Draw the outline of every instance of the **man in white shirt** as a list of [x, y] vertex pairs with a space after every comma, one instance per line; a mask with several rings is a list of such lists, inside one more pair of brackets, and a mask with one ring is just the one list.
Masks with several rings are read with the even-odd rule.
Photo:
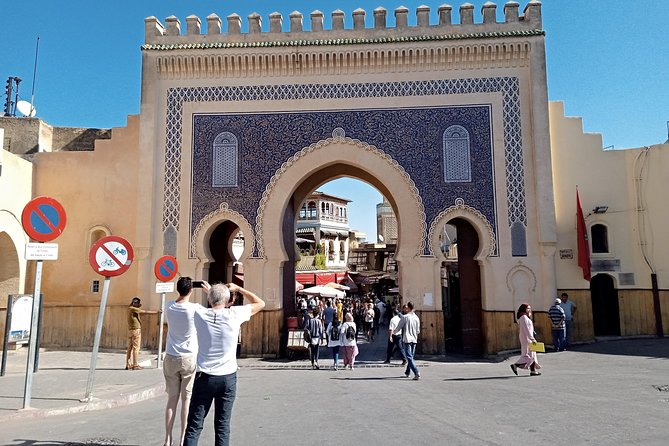
[[[173, 442], [172, 434], [178, 402], [181, 396], [181, 431], [178, 445], [183, 442], [186, 427], [188, 411], [196, 368], [197, 340], [194, 323], [194, 313], [203, 306], [189, 301], [192, 294], [192, 279], [188, 277], [181, 277], [177, 282], [176, 288], [179, 294], [179, 298], [166, 304], [165, 315], [168, 325], [168, 330], [166, 344], [166, 352], [163, 367], [166, 391], [168, 395], [165, 413], [165, 424], [166, 430], [164, 446], [171, 446]], [[210, 288], [208, 283], [202, 282], [205, 292]]]
[[397, 327], [401, 319], [399, 311], [395, 310], [393, 311], [394, 316], [390, 319], [389, 324], [389, 339], [387, 347], [387, 356], [385, 364], [389, 364], [396, 348], [400, 352], [403, 358], [402, 365], [405, 365], [407, 362], [401, 335], [392, 333]]
[[564, 348], [568, 348], [571, 347], [572, 340], [572, 336], [573, 318], [576, 312], [577, 308], [576, 304], [573, 301], [569, 300], [568, 294], [563, 292], [561, 295], [561, 302], [560, 306], [563, 310], [565, 314], [565, 327], [566, 331], [565, 338], [565, 343]]
[[[197, 444], [207, 414], [213, 401], [215, 403], [214, 426], [216, 446], [228, 446], [230, 441], [230, 422], [232, 409], [236, 394], [236, 381], [237, 363], [236, 358], [237, 342], [241, 324], [263, 309], [265, 304], [257, 295], [230, 282], [229, 285], [214, 284], [208, 292], [208, 301], [212, 308], [198, 310], [195, 314], [194, 319], [198, 339], [197, 370], [188, 416], [188, 423], [183, 446], [193, 446]], [[233, 306], [235, 299], [231, 293], [240, 292], [251, 304]]]
[[420, 331], [420, 321], [418, 317], [414, 312], [414, 307], [412, 302], [409, 302], [405, 305], [407, 312], [400, 320], [397, 326], [393, 332], [393, 334], [401, 333], [403, 342], [405, 347], [405, 352], [407, 363], [405, 374], [407, 378], [410, 376], [410, 371], [414, 373], [414, 380], [418, 380], [421, 378], [419, 370], [414, 361], [414, 356], [418, 338]]

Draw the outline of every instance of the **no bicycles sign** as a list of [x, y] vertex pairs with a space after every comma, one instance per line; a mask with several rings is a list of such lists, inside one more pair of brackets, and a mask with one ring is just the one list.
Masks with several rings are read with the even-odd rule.
[[134, 259], [134, 252], [130, 243], [122, 237], [114, 236], [107, 236], [97, 241], [92, 247], [89, 254], [89, 263], [96, 273], [106, 277], [111, 277], [120, 275], [128, 270]]

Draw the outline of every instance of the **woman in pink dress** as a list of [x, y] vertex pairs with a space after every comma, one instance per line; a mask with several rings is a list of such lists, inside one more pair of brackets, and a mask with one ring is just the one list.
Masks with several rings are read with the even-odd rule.
[[531, 319], [532, 311], [531, 306], [524, 302], [519, 308], [517, 312], [517, 323], [519, 327], [519, 338], [521, 345], [521, 355], [515, 364], [511, 364], [510, 366], [514, 374], [518, 375], [517, 368], [530, 369], [530, 375], [535, 377], [542, 374], [536, 370], [541, 368], [538, 362], [536, 352], [530, 351], [530, 345], [537, 342], [534, 336], [534, 326]]

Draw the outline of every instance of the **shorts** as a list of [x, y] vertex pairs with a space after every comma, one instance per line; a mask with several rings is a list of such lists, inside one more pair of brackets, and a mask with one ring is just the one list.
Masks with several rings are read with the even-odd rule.
[[181, 394], [182, 398], [190, 398], [192, 391], [196, 369], [196, 355], [178, 356], [173, 356], [166, 353], [163, 365], [163, 373], [165, 378], [166, 390], [169, 397]]

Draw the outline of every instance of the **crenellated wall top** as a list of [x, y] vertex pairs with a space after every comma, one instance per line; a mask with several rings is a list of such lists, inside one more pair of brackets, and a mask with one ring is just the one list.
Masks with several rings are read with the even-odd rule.
[[474, 5], [467, 3], [460, 5], [460, 23], [453, 22], [451, 5], [444, 4], [438, 7], [436, 12], [438, 20], [430, 25], [431, 8], [424, 5], [415, 8], [416, 25], [409, 25], [409, 9], [402, 6], [394, 9], [395, 27], [388, 27], [388, 10], [380, 6], [373, 10], [373, 27], [366, 27], [365, 19], [367, 11], [360, 9], [352, 11], [352, 28], [344, 28], [345, 12], [338, 9], [331, 13], [332, 24], [330, 29], [324, 29], [324, 13], [317, 10], [310, 13], [310, 28], [305, 30], [303, 13], [294, 10], [289, 16], [289, 31], [284, 31], [282, 14], [276, 12], [269, 15], [269, 27], [262, 29], [262, 16], [254, 12], [247, 16], [247, 32], [242, 32], [242, 17], [237, 14], [228, 15], [225, 30], [221, 18], [213, 13], [206, 17], [206, 32], [199, 17], [192, 15], [185, 19], [186, 25], [184, 30], [180, 20], [174, 16], [166, 17], [164, 26], [156, 17], [145, 18], [145, 43], [142, 50], [161, 50], [288, 46], [318, 46], [430, 40], [457, 40], [542, 35], [541, 1], [531, 0], [526, 5], [521, 15], [519, 2], [511, 1], [504, 4], [504, 22], [497, 22], [497, 5], [489, 1], [482, 5], [480, 21], [475, 18]]

